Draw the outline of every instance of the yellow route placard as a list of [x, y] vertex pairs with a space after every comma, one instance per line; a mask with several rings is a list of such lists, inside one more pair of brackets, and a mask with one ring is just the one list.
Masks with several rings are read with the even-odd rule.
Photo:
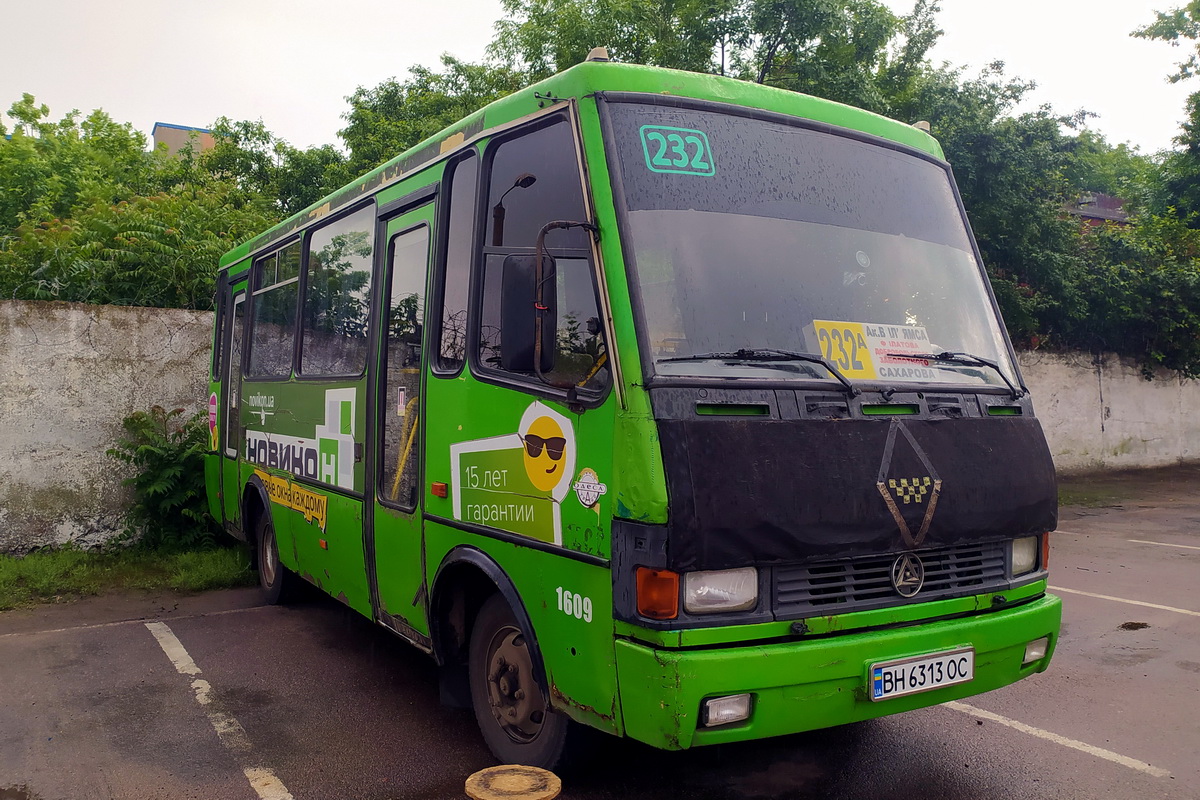
[[959, 376], [930, 367], [928, 360], [902, 357], [905, 353], [929, 353], [931, 346], [927, 331], [923, 326], [896, 325], [881, 323], [814, 320], [811, 334], [821, 355], [850, 380], [883, 380], [890, 379], [944, 382], [957, 380]]

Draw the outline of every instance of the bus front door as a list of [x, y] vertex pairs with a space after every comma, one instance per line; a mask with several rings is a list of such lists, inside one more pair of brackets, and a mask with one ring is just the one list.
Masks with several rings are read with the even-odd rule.
[[369, 460], [373, 489], [369, 494], [372, 516], [365, 533], [375, 618], [420, 646], [428, 646], [422, 559], [422, 525], [420, 481], [424, 422], [422, 354], [421, 350], [434, 204], [426, 200], [418, 207], [408, 209], [384, 222], [387, 245], [381, 286], [383, 309], [375, 379], [374, 433], [369, 440], [375, 456]]

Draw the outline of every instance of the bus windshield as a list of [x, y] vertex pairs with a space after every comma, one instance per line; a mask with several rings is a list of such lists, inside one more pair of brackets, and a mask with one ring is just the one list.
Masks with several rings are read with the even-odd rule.
[[[912, 382], [1000, 386], [1018, 380], [946, 168], [939, 163], [871, 141], [795, 125], [769, 115], [754, 117], [665, 103], [608, 102], [612, 151], [619, 163], [618, 191], [624, 204], [625, 236], [635, 291], [640, 296], [644, 343], [660, 376], [775, 379], [792, 377], [834, 379], [821, 365], [786, 358], [779, 351], [820, 355], [850, 380], [884, 384]], [[963, 353], [995, 363], [1004, 374], [971, 358], [919, 358], [943, 353]]]

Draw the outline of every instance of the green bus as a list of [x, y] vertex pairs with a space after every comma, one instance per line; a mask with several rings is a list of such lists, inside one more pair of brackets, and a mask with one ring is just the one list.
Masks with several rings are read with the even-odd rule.
[[553, 767], [583, 724], [668, 750], [753, 739], [850, 723], [986, 692], [1047, 668], [1057, 640], [1062, 604], [1047, 592], [1048, 535], [1057, 523], [1055, 471], [941, 148], [925, 129], [820, 99], [726, 78], [609, 62], [600, 55], [482, 109], [227, 254], [221, 261], [209, 407], [212, 451], [206, 465], [211, 511], [230, 533], [251, 543], [263, 590], [276, 603], [302, 578], [429, 654], [440, 666], [442, 698], [474, 709], [486, 743], [501, 762]]

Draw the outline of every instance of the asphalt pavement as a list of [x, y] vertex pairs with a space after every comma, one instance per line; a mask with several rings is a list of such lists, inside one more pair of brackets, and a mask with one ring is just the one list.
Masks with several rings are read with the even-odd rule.
[[[472, 713], [439, 705], [436, 669], [428, 658], [338, 603], [314, 594], [288, 607], [262, 607], [255, 589], [188, 597], [120, 595], [0, 614], [0, 800], [103, 800], [397, 798], [462, 798], [466, 776], [493, 763], [478, 734]], [[590, 738], [586, 762], [563, 775], [563, 798], [689, 800], [840, 798], [1058, 798], [1200, 798], [1200, 472], [1198, 468], [1092, 478], [1078, 484], [1090, 505], [1065, 507], [1052, 547], [1051, 585], [1064, 600], [1063, 634], [1050, 671], [1009, 687], [956, 703], [855, 725], [771, 740], [670, 753], [602, 736]]]

